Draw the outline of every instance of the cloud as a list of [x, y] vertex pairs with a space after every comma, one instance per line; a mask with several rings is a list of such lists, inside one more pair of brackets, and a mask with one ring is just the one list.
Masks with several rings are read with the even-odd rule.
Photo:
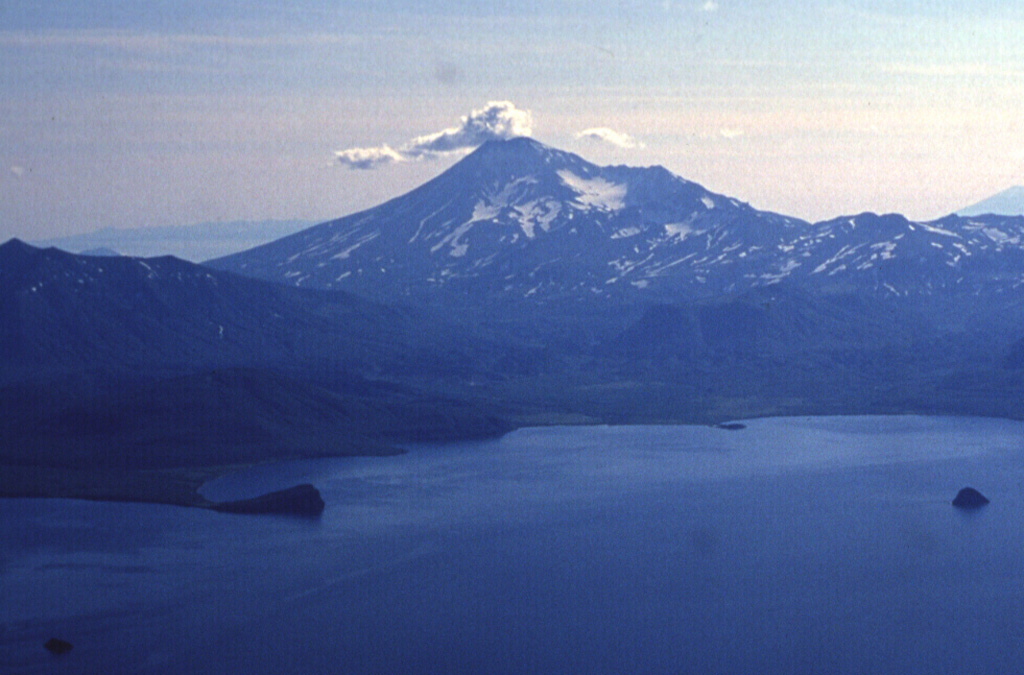
[[10, 169], [11, 173], [20, 178], [24, 176], [26, 172], [25, 168], [21, 166], [11, 166]]
[[708, 0], [702, 5], [701, 10], [705, 12], [711, 12], [718, 11], [719, 7], [718, 3], [713, 0]]
[[724, 138], [729, 139], [734, 139], [744, 135], [745, 131], [743, 129], [735, 128], [723, 128], [719, 130], [719, 134]]
[[502, 140], [515, 137], [532, 135], [532, 117], [530, 112], [517, 109], [510, 101], [489, 102], [485, 108], [472, 111], [470, 115], [462, 117], [460, 125], [443, 131], [415, 138], [403, 147], [404, 152], [414, 157], [435, 154], [444, 154], [472, 149], [490, 140]]
[[372, 169], [382, 165], [400, 161], [404, 161], [404, 157], [386, 144], [378, 147], [364, 148], [353, 148], [335, 152], [338, 162], [355, 169]]
[[414, 138], [395, 150], [386, 145], [366, 148], [352, 148], [335, 152], [339, 163], [354, 169], [372, 169], [389, 163], [423, 159], [431, 159], [441, 156], [469, 151], [490, 140], [503, 140], [516, 137], [532, 135], [532, 117], [530, 111], [518, 109], [510, 101], [491, 101], [483, 108], [462, 117], [458, 126]]
[[576, 134], [577, 139], [587, 138], [588, 139], [606, 143], [622, 148], [632, 148], [643, 147], [643, 144], [638, 142], [628, 134], [622, 133], [606, 127], [596, 127], [583, 130]]

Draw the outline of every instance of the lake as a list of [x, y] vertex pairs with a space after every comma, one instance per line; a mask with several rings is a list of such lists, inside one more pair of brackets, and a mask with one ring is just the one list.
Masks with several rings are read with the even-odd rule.
[[[1016, 671], [1024, 655], [1024, 424], [1000, 419], [902, 417], [760, 418], [741, 430], [672, 426], [531, 428], [488, 442], [411, 446], [406, 456], [293, 462], [220, 478], [203, 489], [213, 499], [243, 498], [308, 480], [319, 487], [328, 506], [319, 520], [221, 514], [173, 507], [57, 500], [0, 499], [0, 671], [7, 673], [131, 672], [136, 673], [984, 673]], [[972, 513], [954, 509], [949, 502], [965, 484], [979, 488], [993, 503]], [[72, 653], [53, 658], [40, 647], [52, 635], [74, 643]]]

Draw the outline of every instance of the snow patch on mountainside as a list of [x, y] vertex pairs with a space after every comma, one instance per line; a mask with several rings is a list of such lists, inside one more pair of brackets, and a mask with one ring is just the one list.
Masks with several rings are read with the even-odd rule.
[[585, 207], [601, 209], [609, 211], [617, 211], [624, 208], [624, 201], [628, 188], [623, 184], [613, 183], [602, 178], [583, 178], [567, 170], [557, 171], [557, 174], [564, 184], [576, 192], [578, 196], [575, 201]]
[[1001, 230], [994, 227], [986, 227], [981, 231], [996, 244], [1004, 244], [1011, 243], [1015, 244], [1019, 243], [1019, 238], [1012, 237]]
[[[494, 221], [520, 197], [526, 186], [536, 183], [536, 178], [524, 177], [507, 184], [499, 191], [490, 193], [476, 202], [470, 219], [452, 230], [430, 249], [431, 253], [435, 253], [445, 245], [449, 245], [451, 249], [448, 255], [458, 258], [465, 256], [468, 251], [468, 244], [460, 240], [478, 223]], [[558, 205], [551, 209], [549, 204], [546, 212], [536, 208], [536, 202], [531, 202], [515, 208], [519, 216], [518, 221], [527, 237], [534, 237], [534, 227], [539, 223], [544, 230], [558, 212]]]
[[443, 203], [441, 207], [433, 211], [427, 216], [420, 220], [417, 230], [408, 241], [409, 245], [413, 243], [418, 239], [424, 228], [427, 222], [434, 218], [439, 213], [445, 209], [453, 202], [449, 199]]
[[681, 241], [686, 239], [689, 234], [702, 234], [702, 232], [696, 231], [688, 223], [668, 223], [663, 226], [669, 238], [677, 238]]
[[[334, 259], [343, 260], [348, 258], [354, 250], [375, 239], [379, 236], [380, 232], [372, 232], [362, 237], [354, 244], [344, 249], [331, 257]], [[288, 262], [292, 262], [291, 258]]]
[[552, 200], [541, 201], [537, 199], [515, 207], [516, 218], [525, 236], [531, 239], [535, 237], [535, 228], [539, 226], [546, 233], [550, 228], [550, 223], [560, 214], [561, 204]]
[[893, 241], [887, 241], [870, 245], [870, 249], [874, 251], [871, 256], [871, 260], [875, 260], [878, 256], [883, 260], [888, 260], [893, 258], [897, 243]]
[[633, 237], [640, 234], [643, 230], [639, 227], [628, 227], [626, 228], [621, 228], [611, 236], [612, 240], [627, 238]]
[[796, 269], [801, 266], [801, 263], [794, 259], [789, 259], [780, 267], [776, 273], [763, 273], [760, 278], [768, 285], [778, 283], [790, 275]]
[[924, 223], [915, 223], [927, 231], [933, 233], [951, 237], [960, 238], [958, 234], [942, 228]]

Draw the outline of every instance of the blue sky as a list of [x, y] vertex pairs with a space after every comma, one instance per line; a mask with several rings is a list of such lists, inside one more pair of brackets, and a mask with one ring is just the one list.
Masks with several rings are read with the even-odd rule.
[[[400, 147], [414, 138], [458, 126], [460, 118], [492, 101], [508, 101], [530, 114], [532, 136], [600, 163], [661, 164], [680, 175], [760, 207], [813, 220], [862, 211], [900, 211], [917, 218], [937, 217], [1014, 184], [1024, 183], [1024, 11], [1007, 2], [904, 2], [869, 0], [741, 3], [729, 0], [478, 2], [459, 0], [415, 2], [82, 2], [46, 3], [5, 0], [0, 10], [0, 237], [44, 238], [110, 226], [131, 227], [223, 220], [281, 218], [328, 219], [367, 207], [412, 188], [459, 159], [459, 154], [440, 154], [358, 171], [338, 162], [335, 152], [353, 148]], [[636, 140], [629, 148], [578, 133], [603, 127]]]

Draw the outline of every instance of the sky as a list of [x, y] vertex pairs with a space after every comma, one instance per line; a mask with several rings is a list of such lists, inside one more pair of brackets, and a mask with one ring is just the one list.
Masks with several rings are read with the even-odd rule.
[[147, 227], [215, 221], [337, 218], [406, 192], [456, 162], [474, 141], [520, 133], [602, 164], [656, 165], [759, 208], [815, 221], [865, 211], [903, 213], [918, 220], [939, 217], [1024, 180], [1024, 7], [1008, 1], [824, 0], [741, 2], [737, 0], [507, 0], [361, 0], [292, 2], [157, 0], [147, 2], [3, 0], [0, 4], [0, 240], [56, 237], [108, 227]]

